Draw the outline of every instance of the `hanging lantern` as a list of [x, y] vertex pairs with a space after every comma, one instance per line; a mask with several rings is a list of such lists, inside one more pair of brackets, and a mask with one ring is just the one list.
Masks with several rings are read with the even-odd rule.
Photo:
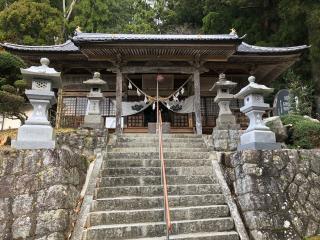
[[155, 103], [154, 101], [152, 108], [154, 111], [155, 109]]
[[181, 95], [185, 94], [184, 93], [184, 88], [182, 86], [180, 93], [181, 91]]
[[140, 96], [141, 96], [141, 91], [140, 93], [139, 89], [137, 89], [137, 95]]
[[132, 89], [132, 85], [130, 80], [129, 82], [128, 89], [132, 90], [130, 89]]
[[144, 104], [145, 102], [147, 105], [148, 100], [147, 96], [145, 96], [144, 100]]

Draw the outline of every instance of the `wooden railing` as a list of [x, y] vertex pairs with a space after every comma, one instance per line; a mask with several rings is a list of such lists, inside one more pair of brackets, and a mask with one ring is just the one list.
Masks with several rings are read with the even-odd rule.
[[161, 162], [161, 179], [163, 187], [164, 203], [164, 216], [166, 224], [167, 238], [169, 240], [169, 236], [172, 231], [172, 225], [170, 217], [170, 213], [168, 197], [168, 191], [166, 175], [166, 171], [164, 158], [163, 147], [163, 143], [162, 124], [162, 118], [161, 113], [162, 112], [158, 111], [158, 119], [159, 117], [158, 126], [159, 146], [159, 158]]

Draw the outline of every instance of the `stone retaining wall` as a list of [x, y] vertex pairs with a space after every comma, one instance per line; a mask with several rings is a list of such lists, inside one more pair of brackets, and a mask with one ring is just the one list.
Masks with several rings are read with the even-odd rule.
[[81, 190], [85, 181], [87, 169], [90, 158], [94, 158], [93, 152], [96, 147], [105, 147], [107, 135], [106, 131], [92, 130], [91, 131], [84, 129], [66, 133], [62, 133], [57, 136], [57, 147], [53, 150], [17, 150], [9, 148], [0, 150], [0, 239], [7, 240], [17, 239], [48, 240], [65, 240], [72, 229], [72, 225], [76, 217], [75, 209], [79, 200]]
[[106, 147], [106, 143], [108, 139], [108, 129], [91, 129], [93, 130], [85, 129], [75, 129], [77, 130], [57, 134], [56, 138], [56, 142], [57, 148], [69, 148], [73, 151], [82, 155], [92, 158], [94, 154], [94, 150], [97, 148], [102, 148]]
[[320, 150], [290, 150], [260, 151], [246, 150], [235, 154], [223, 155], [220, 163], [224, 166], [226, 178], [232, 190], [252, 239], [259, 240], [279, 240], [302, 239], [306, 236], [310, 236], [320, 234]]

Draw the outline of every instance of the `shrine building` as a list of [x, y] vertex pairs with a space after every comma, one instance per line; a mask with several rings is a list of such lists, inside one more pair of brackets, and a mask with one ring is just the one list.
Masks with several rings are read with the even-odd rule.
[[[210, 90], [223, 72], [227, 79], [238, 84], [233, 90], [234, 94], [247, 84], [247, 80], [250, 75], [254, 75], [259, 83], [269, 85], [298, 60], [308, 46], [280, 47], [263, 47], [250, 45], [234, 33], [215, 35], [166, 35], [85, 33], [77, 32], [73, 38], [62, 44], [49, 46], [30, 46], [7, 43], [1, 44], [5, 50], [20, 57], [29, 65], [39, 65], [40, 58], [45, 57], [50, 60], [50, 67], [54, 67], [58, 71], [62, 72], [62, 88], [56, 90], [58, 97], [57, 104], [50, 110], [50, 114], [56, 127], [79, 127], [83, 122], [87, 109], [87, 95], [89, 90], [83, 82], [92, 78], [94, 72], [100, 72], [101, 78], [108, 84], [101, 89], [104, 97], [101, 109], [107, 128], [115, 120], [118, 131], [129, 132], [148, 132], [148, 123], [156, 121], [155, 99], [158, 79], [160, 106], [164, 121], [170, 123], [171, 132], [192, 133], [211, 133], [219, 110], [217, 105], [214, 101], [214, 93]], [[238, 110], [242, 105], [241, 100], [232, 100], [231, 108], [241, 126], [246, 128], [247, 118]]]

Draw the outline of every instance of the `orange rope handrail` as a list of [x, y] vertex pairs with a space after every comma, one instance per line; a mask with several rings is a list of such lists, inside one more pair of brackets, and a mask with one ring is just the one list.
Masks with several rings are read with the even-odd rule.
[[166, 176], [165, 164], [163, 150], [163, 145], [162, 126], [162, 118], [160, 110], [158, 113], [159, 115], [158, 131], [159, 137], [159, 156], [161, 163], [161, 175], [163, 187], [164, 201], [165, 218], [167, 230], [167, 237], [169, 237], [169, 234], [172, 230], [172, 225], [170, 217], [170, 213], [168, 197], [168, 190]]

